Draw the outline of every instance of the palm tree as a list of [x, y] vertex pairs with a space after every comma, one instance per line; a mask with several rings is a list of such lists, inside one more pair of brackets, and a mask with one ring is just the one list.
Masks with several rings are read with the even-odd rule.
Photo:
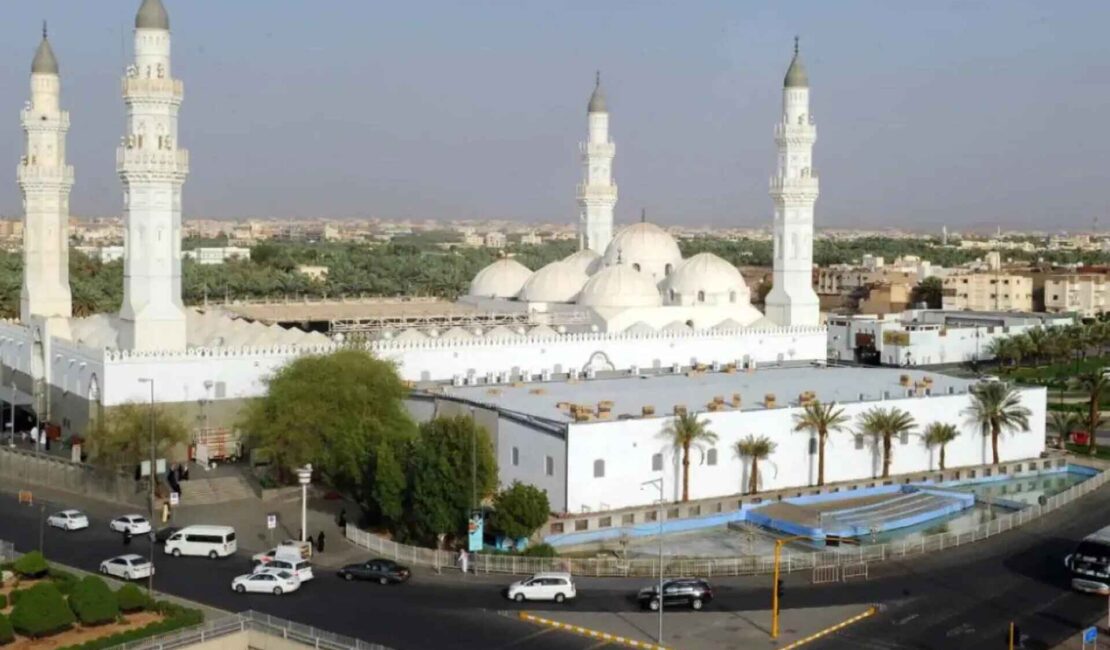
[[939, 447], [940, 452], [939, 457], [939, 468], [941, 471], [945, 470], [945, 455], [946, 445], [956, 439], [960, 433], [957, 427], [949, 423], [933, 422], [926, 426], [923, 433], [926, 447]]
[[1029, 418], [1032, 412], [1021, 404], [1019, 393], [1006, 382], [996, 381], [984, 381], [971, 386], [972, 403], [964, 412], [981, 428], [984, 435], [990, 434], [992, 444], [993, 464], [999, 464], [998, 440], [1003, 430], [1010, 431], [1029, 431]]
[[1043, 328], [1037, 327], [1026, 331], [1023, 335], [1025, 347], [1030, 356], [1034, 357], [1038, 363], [1042, 360], [1046, 353], [1046, 345], [1047, 333]]
[[1088, 410], [1086, 423], [1089, 435], [1088, 452], [1093, 455], [1097, 453], [1096, 432], [1102, 422], [1101, 413], [1101, 403], [1104, 392], [1110, 388], [1110, 381], [1101, 369], [1084, 373], [1073, 378], [1073, 383], [1088, 395]]
[[742, 458], [746, 457], [751, 459], [751, 469], [749, 481], [749, 494], [755, 494], [758, 490], [758, 482], [759, 472], [758, 465], [759, 461], [767, 459], [777, 448], [777, 444], [765, 436], [748, 435], [747, 437], [735, 443], [735, 450], [738, 456]]
[[916, 425], [914, 418], [907, 412], [895, 407], [887, 409], [879, 407], [873, 407], [861, 415], [861, 428], [863, 432], [877, 439], [882, 438], [883, 462], [882, 478], [888, 478], [890, 474], [890, 467], [892, 459], [892, 441], [893, 437], [902, 435], [912, 430]]
[[795, 415], [795, 424], [794, 431], [810, 431], [817, 435], [818, 445], [818, 463], [817, 486], [824, 486], [825, 451], [826, 441], [830, 431], [841, 430], [849, 421], [842, 408], [837, 408], [836, 403], [823, 404], [818, 399], [804, 405], [802, 412]]
[[669, 440], [674, 449], [682, 454], [683, 479], [682, 502], [689, 501], [689, 484], [690, 452], [691, 448], [702, 449], [705, 444], [711, 445], [717, 442], [718, 436], [707, 428], [707, 422], [698, 420], [696, 414], [689, 414], [684, 412], [679, 414], [667, 425], [662, 434]]
[[1079, 413], [1072, 411], [1049, 411], [1047, 421], [1047, 428], [1059, 435], [1059, 442], [1058, 446], [1061, 450], [1065, 448], [1065, 443], [1070, 433], [1079, 429], [1083, 426], [1083, 420]]

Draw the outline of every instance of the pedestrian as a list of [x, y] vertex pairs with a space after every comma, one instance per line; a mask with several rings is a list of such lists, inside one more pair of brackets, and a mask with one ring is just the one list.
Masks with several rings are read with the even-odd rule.
[[325, 533], [321, 530], [318, 534], [316, 542], [316, 550], [320, 553], [324, 552], [325, 544]]
[[338, 525], [340, 529], [345, 530], [347, 522], [346, 515], [346, 511], [344, 507], [340, 512], [338, 516]]
[[170, 506], [168, 501], [163, 501], [162, 506], [162, 523], [167, 523], [169, 519], [170, 515]]
[[468, 573], [469, 559], [469, 555], [466, 549], [461, 548], [459, 555], [459, 564], [461, 571], [464, 575]]
[[125, 528], [123, 532], [123, 543], [125, 546], [130, 545], [132, 537], [132, 532], [131, 534], [130, 528]]

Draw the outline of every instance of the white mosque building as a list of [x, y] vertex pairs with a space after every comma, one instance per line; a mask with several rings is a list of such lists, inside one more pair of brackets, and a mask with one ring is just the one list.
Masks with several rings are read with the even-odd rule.
[[[90, 420], [106, 408], [135, 401], [175, 404], [214, 426], [230, 426], [243, 401], [263, 395], [267, 376], [298, 355], [329, 352], [344, 344], [325, 335], [246, 321], [221, 311], [184, 307], [181, 296], [182, 196], [191, 161], [178, 136], [178, 113], [185, 92], [172, 70], [170, 20], [161, 0], [143, 0], [135, 19], [133, 58], [121, 81], [127, 119], [116, 158], [123, 189], [125, 236], [123, 305], [119, 313], [73, 318], [68, 277], [69, 191], [75, 175], [65, 156], [68, 113], [62, 109], [59, 65], [45, 32], [31, 67], [31, 97], [21, 115], [27, 142], [16, 176], [25, 199], [24, 271], [20, 319], [0, 324], [0, 394], [5, 402], [57, 427], [63, 436], [86, 435]], [[692, 367], [752, 366], [824, 360], [827, 334], [820, 324], [810, 281], [816, 176], [810, 159], [815, 133], [809, 110], [807, 79], [797, 52], [786, 77], [782, 122], [774, 128], [780, 156], [770, 189], [774, 204], [774, 286], [764, 315], [751, 305], [749, 289], [736, 267], [709, 253], [683, 259], [675, 240], [658, 226], [638, 222], [613, 234], [617, 191], [611, 168], [616, 150], [609, 136], [609, 111], [599, 81], [588, 104], [588, 140], [581, 147], [585, 177], [577, 189], [581, 250], [535, 272], [505, 258], [478, 273], [464, 301], [473, 308], [552, 315], [551, 326], [437, 332], [409, 329], [364, 344], [374, 353], [395, 363], [405, 380], [466, 385], [589, 378], [599, 373], [682, 372]]]

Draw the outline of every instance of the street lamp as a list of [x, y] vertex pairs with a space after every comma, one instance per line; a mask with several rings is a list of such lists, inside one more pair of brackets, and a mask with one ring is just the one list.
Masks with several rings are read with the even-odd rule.
[[149, 498], [149, 518], [152, 528], [150, 535], [149, 552], [149, 559], [151, 570], [148, 579], [148, 596], [152, 597], [153, 589], [155, 535], [153, 529], [155, 519], [156, 475], [155, 421], [154, 378], [139, 378], [139, 383], [147, 383], [150, 387], [150, 403], [149, 436], [150, 457], [149, 478], [150, 485]]
[[643, 490], [645, 486], [652, 485], [658, 488], [659, 494], [657, 518], [659, 529], [658, 533], [659, 541], [659, 554], [658, 552], [659, 566], [658, 605], [658, 629], [657, 642], [661, 647], [663, 644], [663, 612], [664, 608], [663, 587], [663, 515], [664, 493], [664, 482], [663, 477], [661, 477], [641, 483], [640, 489]]
[[302, 488], [301, 529], [301, 542], [305, 542], [307, 533], [307, 488], [311, 481], [312, 471], [312, 465], [307, 463], [304, 467], [297, 469], [298, 481]]

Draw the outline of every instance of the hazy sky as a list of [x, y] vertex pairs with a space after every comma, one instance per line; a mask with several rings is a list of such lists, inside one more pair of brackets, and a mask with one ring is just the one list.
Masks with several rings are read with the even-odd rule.
[[[180, 142], [191, 151], [192, 172], [185, 187], [185, 217], [324, 217], [575, 219], [574, 187], [580, 173], [576, 144], [585, 137], [585, 109], [596, 68], [601, 68], [617, 147], [618, 221], [634, 221], [643, 207], [657, 223], [766, 225], [772, 211], [766, 183], [775, 163], [772, 135], [794, 34], [801, 34], [818, 128], [815, 162], [822, 183], [817, 215], [819, 226], [882, 225], [925, 227], [1089, 228], [1096, 215], [1110, 228], [1110, 140], [1106, 126], [1110, 101], [1110, 1], [898, 1], [561, 1], [165, 0], [174, 30], [174, 74], [186, 83]], [[7, 0], [0, 21], [0, 141], [1, 213], [21, 214], [14, 169], [23, 149], [18, 113], [28, 95], [29, 67], [44, 17], [63, 72], [63, 104], [72, 114], [68, 153], [78, 176], [71, 203], [74, 215], [118, 215], [122, 198], [113, 155], [124, 125], [119, 83], [138, 0]]]

